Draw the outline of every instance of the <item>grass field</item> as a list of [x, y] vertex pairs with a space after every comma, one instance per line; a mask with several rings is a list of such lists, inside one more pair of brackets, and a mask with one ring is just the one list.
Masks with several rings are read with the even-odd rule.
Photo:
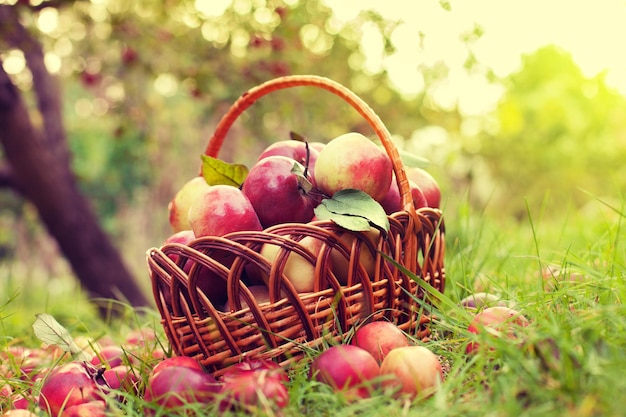
[[[563, 215], [531, 213], [520, 222], [497, 219], [462, 206], [445, 212], [447, 248], [446, 262], [447, 286], [434, 310], [433, 339], [425, 345], [438, 354], [446, 365], [446, 377], [438, 392], [430, 398], [408, 402], [381, 395], [349, 404], [329, 388], [308, 378], [305, 366], [292, 371], [289, 406], [281, 412], [286, 416], [580, 416], [617, 416], [625, 414], [626, 324], [626, 312], [622, 300], [626, 293], [626, 255], [622, 245], [624, 211], [594, 200], [587, 211], [563, 210]], [[128, 308], [122, 319], [101, 320], [71, 279], [60, 277], [46, 284], [33, 279], [25, 285], [9, 266], [0, 268], [2, 303], [0, 307], [0, 347], [17, 344], [38, 345], [31, 328], [36, 313], [49, 312], [74, 335], [85, 335], [97, 339], [105, 336], [121, 341], [133, 328], [152, 327], [163, 337], [157, 313], [138, 314]], [[483, 349], [478, 354], [467, 355], [464, 349], [470, 338], [467, 327], [472, 315], [458, 305], [460, 299], [477, 291], [488, 291], [506, 300], [529, 319], [530, 325], [525, 328], [521, 343], [503, 339], [490, 341], [492, 349]], [[110, 415], [143, 416], [141, 399], [133, 398]], [[199, 415], [213, 415], [211, 410], [197, 410]]]

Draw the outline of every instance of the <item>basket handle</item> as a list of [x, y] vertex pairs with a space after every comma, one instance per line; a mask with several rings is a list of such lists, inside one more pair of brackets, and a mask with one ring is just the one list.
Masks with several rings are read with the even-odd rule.
[[390, 133], [377, 114], [356, 94], [344, 86], [330, 79], [314, 75], [292, 75], [275, 78], [250, 89], [236, 100], [219, 122], [204, 152], [207, 156], [216, 157], [231, 126], [241, 114], [257, 100], [263, 96], [278, 90], [300, 86], [314, 86], [328, 91], [342, 98], [361, 114], [373, 129], [377, 135], [391, 160], [401, 196], [402, 207], [411, 213], [415, 213], [415, 209], [406, 172], [397, 148], [393, 142]]

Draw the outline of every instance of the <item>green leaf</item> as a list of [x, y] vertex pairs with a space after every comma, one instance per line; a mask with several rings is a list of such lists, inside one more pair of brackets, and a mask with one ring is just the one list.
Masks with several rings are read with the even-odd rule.
[[202, 161], [202, 174], [209, 185], [229, 185], [237, 187], [241, 186], [248, 173], [248, 169], [245, 165], [229, 163], [219, 159], [205, 155], [201, 155]]
[[44, 313], [36, 314], [36, 319], [32, 326], [35, 334], [42, 342], [48, 345], [55, 345], [64, 351], [76, 355], [78, 360], [84, 360], [88, 361], [92, 358], [75, 343], [71, 335], [53, 316]]
[[315, 210], [315, 215], [322, 220], [331, 220], [343, 227], [350, 230], [357, 231], [364, 231], [368, 230], [373, 226], [381, 230], [388, 231], [390, 227], [386, 212], [379, 203], [366, 193], [360, 190], [350, 189], [337, 191], [331, 198], [325, 198]]
[[298, 184], [302, 189], [305, 193], [309, 193], [313, 188], [311, 181], [307, 177], [307, 169], [301, 164], [296, 161], [291, 169], [291, 173], [297, 176], [298, 180]]

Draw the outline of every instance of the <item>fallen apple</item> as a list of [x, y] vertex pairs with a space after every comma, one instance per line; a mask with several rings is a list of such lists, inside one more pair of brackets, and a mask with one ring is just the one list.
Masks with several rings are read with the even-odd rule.
[[394, 324], [388, 321], [382, 320], [369, 322], [357, 328], [356, 332], [351, 340], [351, 343], [366, 350], [377, 360], [380, 365], [391, 350], [401, 347], [409, 346], [409, 340], [404, 332]]
[[[473, 318], [468, 327], [468, 331], [473, 334], [479, 335], [483, 334], [489, 337], [506, 338], [514, 341], [519, 338], [520, 329], [529, 325], [528, 319], [515, 309], [503, 306], [492, 306], [479, 311]], [[479, 350], [481, 346], [480, 342], [476, 340], [471, 340], [466, 347], [466, 353], [474, 353]]]
[[289, 401], [289, 393], [285, 384], [288, 380], [288, 376], [282, 368], [262, 362], [255, 362], [229, 369], [223, 376], [223, 385], [220, 392], [221, 398], [219, 405], [220, 411], [235, 410], [243, 410], [255, 414], [269, 414], [269, 410], [285, 408]]
[[326, 145], [320, 152], [317, 158], [315, 170], [315, 183], [320, 190], [330, 197], [338, 191], [346, 189], [355, 189], [363, 191], [378, 202], [383, 200], [389, 189], [392, 178], [392, 164], [387, 154], [370, 140], [361, 134], [352, 132], [342, 135], [331, 140]]
[[380, 366], [374, 357], [365, 349], [352, 345], [336, 345], [328, 348], [316, 357], [311, 364], [310, 375], [318, 381], [330, 385], [334, 390], [342, 393], [347, 400], [354, 400], [371, 397], [379, 385]]
[[388, 352], [381, 365], [381, 383], [384, 389], [388, 389], [394, 392], [396, 396], [414, 399], [419, 396], [422, 397], [427, 397], [433, 394], [438, 388], [443, 380], [443, 372], [441, 364], [437, 356], [424, 346], [407, 346], [403, 347], [399, 347]]

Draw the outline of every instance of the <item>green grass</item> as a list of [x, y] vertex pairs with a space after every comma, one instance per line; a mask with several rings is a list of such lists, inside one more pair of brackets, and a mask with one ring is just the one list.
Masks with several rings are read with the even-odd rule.
[[[623, 415], [626, 400], [622, 400], [626, 387], [623, 371], [626, 367], [626, 309], [621, 301], [626, 295], [626, 255], [622, 245], [624, 217], [621, 210], [608, 208], [600, 201], [592, 201], [585, 212], [565, 209], [561, 217], [529, 212], [527, 218], [519, 223], [475, 213], [463, 205], [446, 211], [447, 249], [446, 265], [447, 281], [446, 291], [436, 309], [432, 340], [425, 344], [441, 357], [448, 369], [445, 381], [435, 396], [410, 403], [382, 395], [350, 404], [329, 388], [308, 378], [306, 362], [291, 371], [290, 404], [282, 414], [286, 416], [539, 416], [602, 416]], [[133, 328], [151, 326], [161, 332], [156, 311], [139, 315], [128, 308], [121, 319], [100, 320], [85, 298], [69, 279], [59, 279], [55, 292], [42, 285], [19, 286], [19, 278], [2, 269], [3, 300], [0, 304], [1, 345], [20, 343], [37, 345], [31, 327], [35, 313], [46, 312], [51, 314], [75, 335], [86, 334], [96, 338], [107, 336], [120, 340]], [[510, 302], [532, 322], [524, 331], [524, 342], [520, 344], [505, 340], [492, 341], [493, 350], [484, 349], [475, 355], [467, 355], [464, 350], [470, 336], [466, 330], [471, 314], [457, 306], [459, 299], [475, 291], [492, 291]], [[143, 404], [140, 398], [132, 398], [113, 415], [141, 416]], [[541, 273], [549, 264], [562, 270], [547, 279]], [[196, 410], [201, 414], [211, 415], [208, 411]]]

